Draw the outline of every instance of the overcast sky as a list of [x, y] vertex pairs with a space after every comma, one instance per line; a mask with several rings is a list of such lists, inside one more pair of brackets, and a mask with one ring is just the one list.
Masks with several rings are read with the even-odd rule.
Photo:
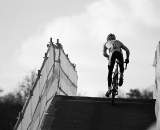
[[103, 45], [109, 32], [114, 33], [118, 39], [124, 43], [130, 50], [131, 55], [130, 58], [130, 63], [127, 70], [125, 72], [123, 90], [126, 91], [132, 88], [145, 88], [154, 84], [154, 69], [152, 66], [154, 56], [154, 52], [158, 42], [160, 39], [160, 0], [89, 0], [16, 0], [12, 1], [6, 0], [0, 0], [0, 88], [6, 91], [10, 91], [16, 88], [25, 75], [29, 74], [31, 70], [40, 68], [43, 61], [43, 56], [47, 49], [46, 45], [48, 42], [51, 36], [55, 42], [58, 37], [64, 48], [65, 52], [69, 54], [70, 60], [77, 65], [78, 77], [78, 92], [91, 96], [95, 96], [105, 92], [107, 89], [107, 61], [102, 54]]

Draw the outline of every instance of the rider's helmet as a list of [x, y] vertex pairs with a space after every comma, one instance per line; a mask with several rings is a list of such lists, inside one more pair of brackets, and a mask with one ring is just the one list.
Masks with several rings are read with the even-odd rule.
[[107, 37], [107, 41], [114, 40], [116, 40], [116, 38], [114, 34], [110, 33]]

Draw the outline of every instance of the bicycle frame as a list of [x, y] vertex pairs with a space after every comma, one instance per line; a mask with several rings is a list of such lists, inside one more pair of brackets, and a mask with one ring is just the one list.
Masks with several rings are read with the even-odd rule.
[[112, 97], [112, 104], [114, 104], [114, 99], [117, 94], [118, 96], [118, 84], [119, 70], [118, 66], [119, 67], [117, 60], [115, 63], [115, 68], [113, 72], [112, 79], [112, 93], [111, 91]]
[[[116, 59], [115, 66], [114, 64], [115, 68], [113, 71], [112, 80], [112, 93], [111, 91], [112, 97], [112, 104], [114, 104], [114, 99], [117, 94], [118, 96], [118, 92], [119, 80], [119, 73], [120, 75], [119, 70], [119, 63]], [[127, 68], [127, 64], [126, 62], [125, 71]], [[125, 63], [125, 62], [124, 61], [124, 63]]]
[[113, 79], [112, 82], [112, 87], [114, 88], [118, 87], [118, 78], [119, 72], [118, 63], [116, 61], [115, 66], [115, 67], [112, 78]]

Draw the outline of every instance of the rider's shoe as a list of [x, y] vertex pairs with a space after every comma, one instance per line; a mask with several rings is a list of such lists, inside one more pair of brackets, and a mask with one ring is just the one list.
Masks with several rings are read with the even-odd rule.
[[122, 86], [123, 82], [123, 74], [120, 74], [119, 85], [120, 86]]
[[107, 97], [109, 97], [111, 93], [111, 90], [108, 90], [105, 95]]

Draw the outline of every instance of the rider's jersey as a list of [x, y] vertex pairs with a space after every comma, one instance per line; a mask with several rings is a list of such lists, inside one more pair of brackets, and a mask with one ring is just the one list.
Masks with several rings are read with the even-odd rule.
[[112, 40], [105, 43], [106, 48], [109, 50], [109, 53], [113, 53], [115, 51], [122, 52], [121, 48], [123, 45], [124, 44], [117, 40]]
[[121, 52], [122, 54], [122, 49], [124, 49], [128, 54], [129, 52], [129, 51], [127, 47], [121, 42], [118, 40], [110, 40], [112, 41], [108, 41], [105, 43], [105, 47], [109, 50], [109, 54], [111, 54], [116, 51]]

